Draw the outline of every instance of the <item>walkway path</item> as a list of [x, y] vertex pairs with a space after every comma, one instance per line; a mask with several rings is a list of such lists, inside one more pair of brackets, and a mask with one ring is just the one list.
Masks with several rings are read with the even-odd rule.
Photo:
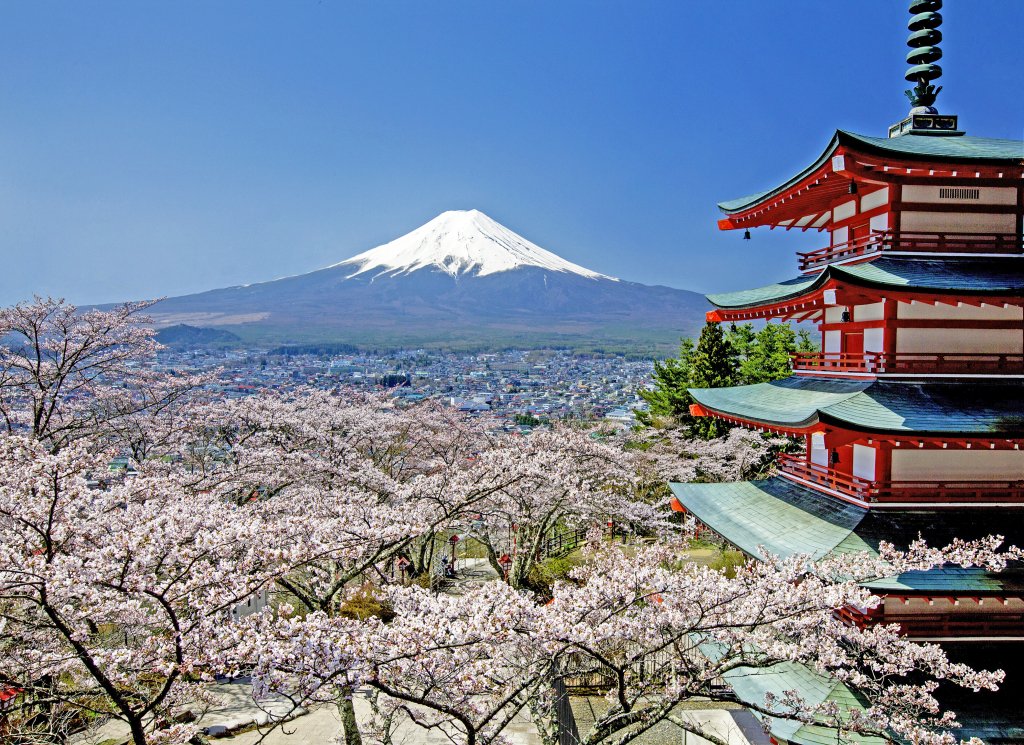
[[457, 559], [455, 577], [445, 579], [441, 586], [442, 591], [449, 594], [459, 595], [479, 585], [498, 580], [499, 576], [486, 558]]
[[[334, 745], [341, 730], [340, 721], [335, 706], [325, 705], [316, 708], [306, 715], [280, 726], [261, 740], [264, 734], [256, 730], [221, 740], [226, 744], [240, 745]], [[439, 731], [423, 729], [406, 720], [399, 727], [393, 738], [394, 745], [452, 745], [452, 740]], [[505, 730], [505, 735], [513, 745], [540, 745], [540, 736], [524, 714], [516, 718]], [[355, 701], [357, 719], [364, 723], [370, 719], [370, 707], [365, 695], [357, 694]]]
[[[286, 716], [300, 716], [306, 713], [303, 709], [293, 710], [291, 703], [282, 697], [275, 696], [258, 702], [253, 700], [251, 683], [243, 677], [231, 682], [218, 683], [210, 686], [209, 690], [218, 701], [217, 705], [203, 713], [199, 721], [200, 727], [213, 728], [214, 732], [235, 729], [253, 724], [263, 725], [272, 720], [277, 721]], [[129, 736], [129, 728], [122, 722], [114, 720], [72, 738], [73, 745], [95, 745], [111, 740], [119, 743]]]

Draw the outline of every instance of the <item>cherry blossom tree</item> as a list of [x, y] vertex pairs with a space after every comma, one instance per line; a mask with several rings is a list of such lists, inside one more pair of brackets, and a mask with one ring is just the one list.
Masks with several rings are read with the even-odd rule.
[[6, 435], [0, 437], [0, 550], [6, 559], [0, 571], [0, 668], [23, 693], [22, 700], [31, 711], [72, 711], [84, 717], [111, 717], [125, 723], [135, 744], [188, 738], [190, 726], [173, 723], [186, 704], [204, 696], [201, 681], [210, 678], [210, 653], [216, 637], [231, 620], [231, 609], [268, 584], [292, 559], [289, 553], [296, 536], [268, 533], [262, 509], [236, 506], [212, 494], [190, 489], [184, 480], [165, 472], [149, 473], [143, 465], [138, 476], [102, 487], [92, 477], [106, 471], [109, 454], [93, 454], [79, 441], [53, 453], [37, 440]]
[[637, 498], [637, 461], [621, 448], [601, 443], [595, 431], [566, 426], [556, 426], [547, 430], [538, 430], [525, 437], [509, 437], [481, 458], [486, 462], [494, 459], [519, 476], [491, 495], [479, 508], [475, 534], [485, 544], [492, 567], [500, 572], [506, 569], [497, 560], [504, 554], [512, 560], [507, 566], [507, 581], [514, 587], [524, 587], [536, 563], [541, 559], [544, 541], [557, 531], [585, 531], [608, 522], [624, 528], [643, 526], [652, 531], [663, 522], [658, 508]]
[[[350, 700], [359, 686], [373, 690], [373, 720], [363, 725], [377, 742], [392, 743], [398, 724], [410, 721], [421, 728], [441, 730], [455, 741], [479, 745], [501, 741], [503, 730], [527, 703], [539, 697], [552, 661], [530, 634], [541, 612], [532, 595], [493, 581], [461, 595], [435, 594], [424, 588], [391, 586], [381, 590], [389, 611], [386, 619], [377, 616], [361, 621], [318, 612], [301, 617], [287, 613], [276, 619], [265, 616], [246, 619], [252, 629], [241, 636], [243, 653], [258, 659], [253, 675], [260, 695], [271, 693], [290, 698], [295, 706]], [[339, 706], [346, 743], [360, 742], [360, 733], [346, 706]]]
[[974, 690], [996, 688], [1003, 674], [977, 671], [948, 661], [939, 646], [915, 643], [899, 635], [892, 626], [851, 627], [838, 618], [835, 611], [844, 607], [871, 608], [880, 601], [863, 586], [866, 581], [911, 570], [925, 570], [949, 562], [998, 570], [1021, 555], [1015, 548], [999, 554], [997, 539], [970, 544], [958, 543], [939, 551], [917, 544], [904, 553], [885, 546], [879, 559], [854, 554], [813, 561], [804, 556], [750, 562], [735, 576], [687, 562], [673, 548], [663, 545], [639, 549], [633, 557], [609, 547], [599, 548], [592, 561], [576, 570], [573, 581], [557, 585], [552, 603], [544, 606], [545, 628], [538, 632], [548, 646], [559, 651], [563, 674], [574, 676], [598, 675], [607, 687], [610, 706], [581, 737], [582, 745], [628, 742], [665, 719], [720, 745], [725, 745], [721, 738], [676, 713], [676, 705], [692, 697], [722, 698], [722, 676], [735, 670], [755, 671], [783, 663], [798, 663], [853, 686], [870, 703], [862, 713], [811, 704], [794, 696], [751, 705], [759, 713], [834, 727], [848, 733], [903, 736], [918, 742], [945, 743], [956, 720], [950, 712], [940, 713], [932, 694], [935, 681], [942, 680]]
[[142, 314], [151, 302], [126, 303], [111, 310], [81, 310], [59, 299], [37, 297], [34, 301], [0, 309], [0, 419], [8, 433], [27, 434], [46, 443], [54, 451], [79, 438], [93, 436], [119, 425], [132, 430], [131, 418], [143, 412], [158, 413], [188, 394], [200, 383], [200, 379], [152, 374], [145, 365], [159, 347]]
[[[504, 457], [488, 452], [492, 438], [487, 428], [435, 403], [400, 409], [387, 396], [346, 393], [341, 396], [305, 390], [291, 397], [264, 396], [207, 407], [184, 437], [183, 448], [189, 455], [183, 465], [196, 475], [196, 485], [238, 503], [257, 499], [275, 527], [302, 534], [302, 558], [275, 583], [281, 601], [297, 606], [312, 618], [343, 619], [352, 590], [369, 582], [378, 587], [391, 581], [398, 557], [413, 557], [413, 567], [425, 572], [430, 565], [434, 538], [489, 497], [522, 477]], [[330, 698], [338, 705], [348, 742], [359, 742], [350, 689], [335, 675], [337, 693]]]
[[776, 453], [791, 446], [789, 438], [764, 434], [744, 428], [734, 428], [722, 437], [710, 440], [687, 437], [684, 431], [677, 429], [647, 429], [619, 437], [622, 446], [632, 448], [642, 455], [648, 469], [662, 481], [689, 482], [728, 482], [760, 477], [771, 467]]
[[263, 630], [252, 635], [260, 660], [256, 675], [267, 688], [307, 702], [337, 696], [340, 688], [370, 687], [380, 693], [378, 737], [386, 738], [397, 712], [466, 744], [498, 742], [500, 731], [518, 711], [529, 710], [547, 744], [557, 742], [556, 699], [559, 679], [597, 684], [606, 689], [609, 706], [579, 738], [583, 745], [626, 744], [661, 722], [671, 722], [718, 745], [726, 745], [720, 735], [679, 714], [679, 704], [696, 697], [729, 701], [722, 678], [735, 670], [748, 674], [782, 664], [799, 664], [854, 687], [868, 704], [858, 711], [801, 700], [796, 694], [781, 692], [749, 706], [762, 715], [818, 724], [849, 734], [903, 737], [921, 743], [952, 743], [955, 715], [940, 710], [932, 694], [937, 680], [975, 690], [996, 688], [1003, 675], [951, 663], [937, 645], [914, 643], [887, 626], [852, 628], [837, 618], [836, 610], [849, 606], [869, 608], [879, 601], [863, 585], [870, 579], [951, 562], [997, 570], [1021, 554], [1015, 549], [999, 553], [995, 539], [937, 549], [916, 545], [903, 553], [885, 546], [879, 559], [856, 554], [813, 561], [803, 556], [752, 562], [734, 576], [684, 561], [677, 548], [666, 544], [639, 548], [631, 556], [616, 546], [597, 541], [589, 560], [542, 605], [529, 593], [495, 583], [457, 597], [436, 596], [421, 588], [389, 588], [390, 617], [361, 624], [320, 614], [302, 619], [262, 620]]

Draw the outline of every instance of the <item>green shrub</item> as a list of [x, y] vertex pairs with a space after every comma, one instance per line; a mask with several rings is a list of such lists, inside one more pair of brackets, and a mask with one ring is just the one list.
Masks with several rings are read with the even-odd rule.
[[747, 560], [745, 555], [737, 550], [727, 549], [722, 551], [714, 560], [709, 563], [710, 567], [724, 572], [727, 577], [732, 578], [736, 576], [737, 570], [745, 565]]
[[395, 614], [389, 603], [379, 598], [374, 587], [368, 583], [362, 586], [357, 592], [348, 598], [339, 608], [339, 616], [362, 621], [374, 616], [379, 617], [383, 620], [388, 621], [394, 618]]

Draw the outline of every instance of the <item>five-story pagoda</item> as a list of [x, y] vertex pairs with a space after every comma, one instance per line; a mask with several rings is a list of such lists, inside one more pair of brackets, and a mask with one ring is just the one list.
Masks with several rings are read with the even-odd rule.
[[[747, 231], [762, 226], [818, 231], [829, 239], [825, 247], [798, 255], [799, 277], [756, 289], [710, 296], [709, 321], [785, 320], [817, 324], [822, 351], [794, 358], [792, 377], [776, 382], [719, 389], [693, 389], [691, 413], [804, 439], [804, 453], [783, 457], [776, 477], [764, 481], [721, 484], [671, 484], [677, 499], [699, 522], [755, 559], [763, 549], [778, 555], [876, 551], [881, 540], [904, 546], [920, 536], [935, 546], [997, 533], [1018, 546], [1024, 541], [1024, 399], [1024, 142], [969, 136], [959, 129], [957, 117], [936, 111], [941, 0], [912, 0], [907, 79], [912, 82], [910, 115], [879, 138], [838, 130], [822, 154], [808, 167], [774, 189], [720, 204], [722, 229]], [[896, 577], [872, 585], [883, 601], [869, 613], [850, 612], [850, 623], [896, 623], [910, 637], [941, 642], [963, 661], [1004, 667], [1024, 650], [1024, 575], [1017, 569], [998, 574], [951, 568]], [[975, 725], [971, 733], [1008, 742], [1024, 736], [1018, 702], [1002, 712], [990, 702], [960, 718]], [[812, 742], [814, 737], [776, 731], [776, 741]]]

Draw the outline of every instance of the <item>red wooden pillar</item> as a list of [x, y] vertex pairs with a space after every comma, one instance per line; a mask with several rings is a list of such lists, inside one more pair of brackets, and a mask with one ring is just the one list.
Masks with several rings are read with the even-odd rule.
[[883, 483], [891, 481], [892, 452], [893, 446], [892, 441], [879, 441], [876, 456], [875, 477], [876, 483], [881, 482]]
[[897, 348], [897, 338], [898, 300], [891, 298], [885, 298], [883, 302], [883, 358], [880, 372], [895, 371], [895, 356]]

